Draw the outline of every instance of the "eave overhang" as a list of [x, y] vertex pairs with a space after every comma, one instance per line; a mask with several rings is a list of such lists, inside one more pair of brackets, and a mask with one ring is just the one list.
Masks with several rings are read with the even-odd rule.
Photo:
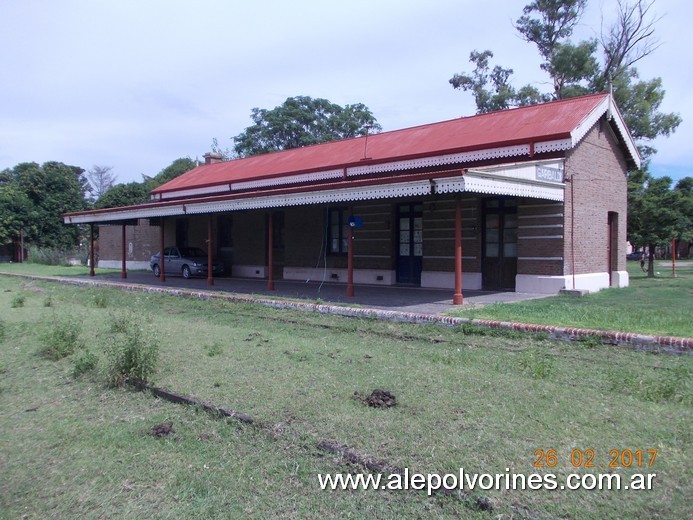
[[316, 204], [326, 204], [450, 193], [469, 192], [529, 197], [559, 201], [563, 200], [564, 185], [562, 179], [549, 181], [538, 179], [535, 170], [549, 166], [562, 173], [562, 161], [551, 160], [513, 163], [471, 170], [436, 171], [388, 177], [361, 179], [350, 179], [310, 186], [280, 188], [269, 190], [258, 190], [224, 196], [200, 197], [171, 201], [156, 202], [126, 207], [66, 214], [64, 220], [66, 224], [115, 224], [136, 219], [144, 219], [230, 212], [244, 210], [277, 208]]

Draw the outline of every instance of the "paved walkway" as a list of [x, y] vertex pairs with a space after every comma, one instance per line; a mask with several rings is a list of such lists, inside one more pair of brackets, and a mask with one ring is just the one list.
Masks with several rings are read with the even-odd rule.
[[[181, 289], [221, 291], [245, 295], [255, 295], [267, 298], [284, 298], [305, 300], [311, 303], [326, 303], [357, 306], [406, 312], [440, 315], [459, 307], [452, 304], [453, 290], [425, 289], [417, 287], [356, 285], [354, 298], [346, 296], [346, 284], [277, 280], [273, 291], [267, 290], [267, 280], [231, 278], [215, 278], [213, 287], [208, 286], [206, 279], [195, 278], [187, 280], [180, 277], [167, 276], [166, 281], [161, 283], [151, 272], [135, 271], [129, 272], [126, 280], [122, 280], [119, 274], [98, 274], [95, 279], [115, 282], [124, 281], [130, 283]], [[463, 291], [464, 307], [480, 306], [498, 303], [506, 303], [548, 297], [544, 294], [483, 291]]]

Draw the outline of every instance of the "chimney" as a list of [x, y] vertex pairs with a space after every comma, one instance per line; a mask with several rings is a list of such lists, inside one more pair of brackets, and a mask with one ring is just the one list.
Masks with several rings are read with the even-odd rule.
[[223, 157], [222, 155], [218, 153], [208, 152], [203, 155], [203, 156], [205, 160], [205, 165], [209, 165], [218, 163], [223, 162]]

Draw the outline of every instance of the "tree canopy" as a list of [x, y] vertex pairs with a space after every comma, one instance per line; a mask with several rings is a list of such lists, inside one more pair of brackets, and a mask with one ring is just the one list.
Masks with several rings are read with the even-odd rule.
[[79, 243], [80, 231], [76, 226], [65, 226], [62, 221], [62, 213], [84, 210], [87, 206], [85, 196], [87, 185], [83, 169], [58, 162], [47, 162], [41, 165], [33, 162], [17, 164], [14, 168], [4, 170], [0, 175], [0, 220], [3, 224], [0, 239], [4, 245], [18, 238], [21, 228], [27, 240], [38, 246], [65, 249], [73, 247]]
[[109, 166], [94, 165], [91, 169], [87, 170], [85, 176], [88, 182], [87, 193], [88, 191], [88, 200], [92, 202], [96, 201], [110, 189], [112, 188], [115, 183], [115, 176], [112, 172], [113, 167]]
[[231, 156], [242, 157], [295, 148], [364, 135], [369, 132], [378, 132], [382, 129], [368, 108], [360, 103], [342, 107], [325, 99], [303, 96], [289, 97], [283, 104], [270, 110], [257, 108], [252, 108], [251, 117], [254, 123], [234, 138], [233, 154], [219, 149], [215, 139], [212, 151], [220, 152], [227, 157]]
[[94, 203], [94, 208], [99, 209], [133, 205], [143, 203], [148, 201], [150, 191], [162, 185], [196, 167], [196, 162], [189, 158], [180, 158], [173, 161], [170, 165], [163, 169], [153, 177], [143, 176], [143, 182], [133, 182], [125, 184], [117, 184], [110, 189]]
[[654, 178], [648, 177], [645, 172], [637, 172], [634, 177], [645, 175], [644, 179], [634, 178], [629, 181], [628, 203], [629, 207], [628, 220], [628, 239], [637, 248], [644, 246], [649, 247], [650, 257], [648, 276], [654, 276], [653, 259], [655, 248], [670, 243], [672, 239], [693, 240], [693, 177], [682, 178], [672, 189], [672, 179], [668, 177]]
[[512, 69], [496, 65], [491, 69], [492, 51], [472, 51], [469, 60], [476, 67], [472, 73], [455, 74], [449, 81], [454, 88], [471, 92], [475, 99], [478, 113], [607, 91], [611, 85], [615, 99], [634, 138], [638, 144], [642, 156], [646, 159], [657, 151], [649, 144], [657, 137], [670, 135], [682, 121], [678, 114], [659, 112], [665, 94], [660, 78], [640, 80], [635, 64], [658, 48], [653, 29], [658, 19], [650, 13], [655, 0], [619, 0], [617, 18], [599, 37], [575, 43], [570, 39], [585, 10], [588, 0], [534, 0], [524, 7], [522, 16], [516, 21], [516, 29], [524, 40], [535, 45], [543, 61], [539, 67], [552, 78], [552, 92], [541, 92], [531, 84], [517, 89], [511, 83]]

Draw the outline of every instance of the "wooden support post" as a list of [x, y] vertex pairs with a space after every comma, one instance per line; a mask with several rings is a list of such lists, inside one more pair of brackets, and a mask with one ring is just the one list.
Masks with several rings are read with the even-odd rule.
[[207, 286], [214, 286], [213, 269], [213, 258], [212, 245], [213, 247], [212, 238], [212, 215], [210, 214], [208, 218], [208, 236], [207, 240], [208, 254], [208, 267]]
[[267, 269], [268, 275], [267, 290], [275, 290], [273, 274], [273, 212], [270, 211], [268, 215], [268, 233], [267, 242], [268, 254], [267, 256], [268, 260], [268, 264]]
[[127, 279], [126, 260], [126, 226], [124, 223], [122, 226], [122, 256], [121, 279]]
[[453, 305], [459, 305], [463, 304], [462, 285], [462, 245], [461, 236], [462, 232], [461, 217], [461, 202], [459, 196], [457, 196], [455, 204], [455, 247], [454, 284]]
[[89, 276], [94, 278], [95, 274], [95, 269], [94, 264], [95, 260], [94, 247], [94, 225], [92, 222], [90, 225], [90, 265]]
[[[354, 239], [353, 232], [353, 228], [350, 221], [349, 223], [348, 230], [347, 257], [348, 261], [347, 270], [348, 268], [347, 279], [347, 297], [354, 297], [353, 270], [353, 243]], [[350, 211], [350, 216], [354, 217], [353, 216], [353, 207]]]
[[161, 217], [160, 220], [160, 281], [164, 283], [166, 279], [165, 274], [165, 258], [164, 254], [165, 242], [165, 226], [164, 217]]

